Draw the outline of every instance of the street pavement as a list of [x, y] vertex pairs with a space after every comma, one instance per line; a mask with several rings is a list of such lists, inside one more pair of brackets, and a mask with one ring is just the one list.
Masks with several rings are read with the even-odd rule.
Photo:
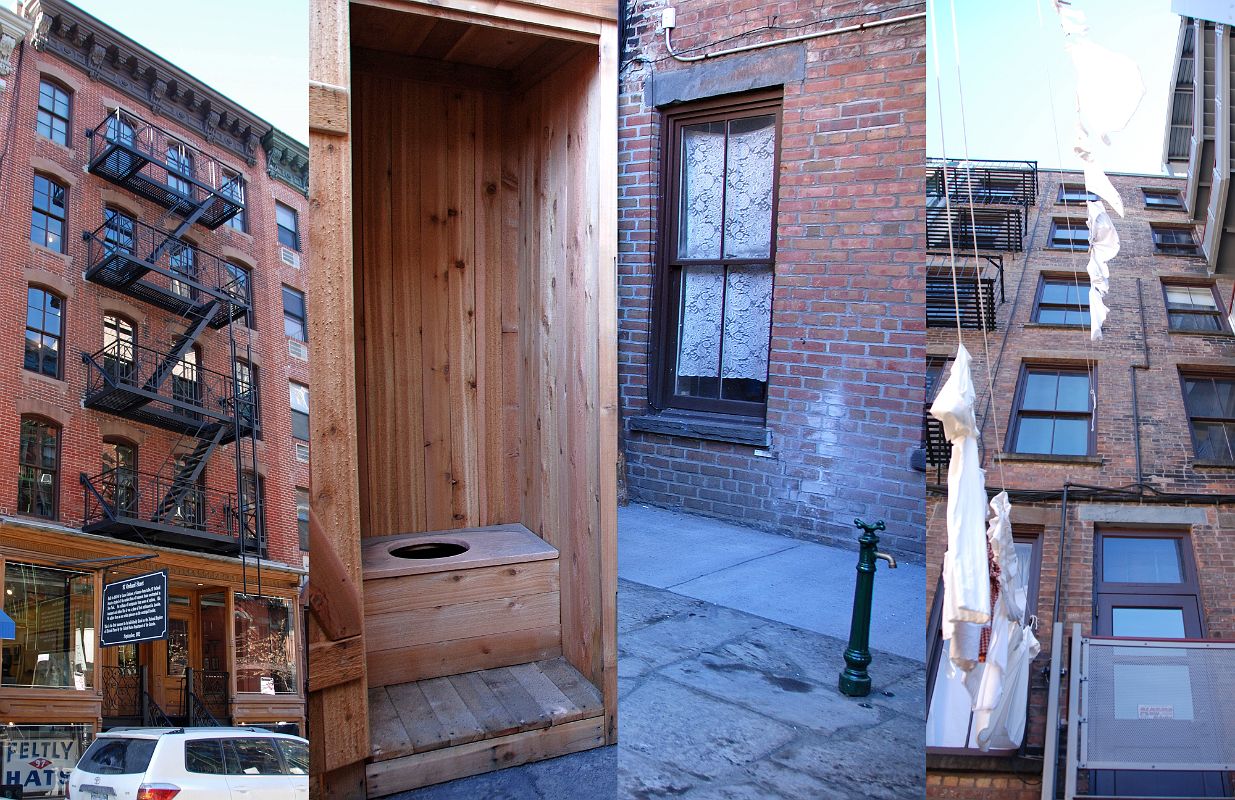
[[895, 571], [879, 561], [874, 594], [872, 692], [867, 698], [847, 698], [836, 690], [850, 623], [857, 548], [836, 548], [646, 506], [630, 505], [619, 510], [619, 745], [464, 779], [398, 795], [403, 800], [770, 800], [898, 800], [923, 796], [924, 677], [923, 628], [925, 575], [922, 565], [902, 562]]

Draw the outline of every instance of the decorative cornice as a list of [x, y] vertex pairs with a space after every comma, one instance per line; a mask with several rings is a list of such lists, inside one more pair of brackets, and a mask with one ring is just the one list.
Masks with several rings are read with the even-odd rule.
[[0, 6], [0, 94], [7, 88], [7, 76], [11, 74], [13, 69], [10, 59], [18, 43], [26, 37], [32, 28], [32, 23], [9, 10], [5, 6]]
[[281, 181], [308, 197], [308, 186], [309, 154], [307, 146], [289, 136], [276, 128], [272, 128], [261, 140], [267, 156], [267, 172], [270, 177]]
[[208, 143], [217, 145], [244, 159], [251, 166], [256, 165], [259, 140], [272, 128], [268, 123], [197, 79], [65, 0], [33, 0], [23, 12], [35, 24], [33, 42], [36, 49], [56, 56], [87, 73], [91, 79], [108, 84], [142, 104], [152, 112], [202, 136]]

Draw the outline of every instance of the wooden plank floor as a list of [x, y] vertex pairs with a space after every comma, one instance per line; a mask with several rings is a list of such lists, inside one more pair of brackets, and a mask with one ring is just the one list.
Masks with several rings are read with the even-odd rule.
[[604, 710], [600, 692], [562, 657], [369, 689], [370, 735], [373, 758], [379, 761], [555, 726], [602, 715]]

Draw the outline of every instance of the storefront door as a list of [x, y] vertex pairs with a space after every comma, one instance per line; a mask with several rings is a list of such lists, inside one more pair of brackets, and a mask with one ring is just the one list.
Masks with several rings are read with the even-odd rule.
[[200, 668], [200, 638], [197, 628], [197, 617], [191, 597], [172, 595], [169, 599], [168, 634], [166, 641], [154, 642], [151, 670], [152, 696], [167, 715], [175, 717], [184, 715], [184, 679], [188, 668]]

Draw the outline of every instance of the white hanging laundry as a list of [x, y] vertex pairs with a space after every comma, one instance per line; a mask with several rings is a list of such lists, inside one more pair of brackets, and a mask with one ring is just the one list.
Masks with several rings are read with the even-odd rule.
[[1076, 71], [1076, 92], [1078, 119], [1083, 131], [1091, 140], [1109, 147], [1111, 134], [1123, 130], [1131, 119], [1145, 94], [1145, 87], [1137, 63], [1128, 56], [1114, 52], [1092, 42], [1082, 34], [1070, 34], [1066, 36], [1065, 49], [1071, 57]]
[[943, 638], [950, 642], [949, 660], [956, 669], [969, 673], [978, 662], [980, 627], [990, 621], [991, 604], [986, 539], [985, 509], [986, 503], [985, 483], [977, 445], [978, 429], [974, 410], [975, 394], [970, 367], [971, 357], [961, 344], [948, 376], [931, 408], [931, 414], [942, 423], [945, 436], [953, 446], [949, 468], [947, 517], [948, 545], [943, 568], [944, 592], [942, 630]]
[[1089, 231], [1090, 248], [1087, 269], [1090, 279], [1090, 288], [1089, 292], [1091, 339], [1098, 340], [1102, 338], [1102, 327], [1109, 313], [1109, 309], [1105, 302], [1105, 297], [1109, 290], [1109, 273], [1108, 262], [1118, 254], [1120, 247], [1120, 241], [1113, 223], [1101, 200], [1087, 203], [1087, 224]]
[[980, 681], [973, 688], [974, 731], [980, 731], [989, 726], [992, 714], [999, 704], [1007, 687], [1005, 683], [1015, 646], [1019, 643], [1021, 622], [1024, 613], [1025, 595], [1024, 582], [1012, 535], [1010, 518], [1011, 508], [1006, 492], [1000, 492], [990, 503], [991, 513], [987, 534], [992, 560], [991, 571], [997, 573], [997, 592], [993, 605], [989, 636]]
[[1020, 747], [1025, 732], [1030, 669], [1030, 664], [1040, 651], [1040, 645], [1030, 625], [1016, 625], [1013, 629], [1006, 666], [1003, 676], [1003, 690], [999, 700], [991, 710], [982, 712], [983, 724], [978, 725], [978, 714], [975, 713], [976, 742], [980, 749], [1015, 749]]

